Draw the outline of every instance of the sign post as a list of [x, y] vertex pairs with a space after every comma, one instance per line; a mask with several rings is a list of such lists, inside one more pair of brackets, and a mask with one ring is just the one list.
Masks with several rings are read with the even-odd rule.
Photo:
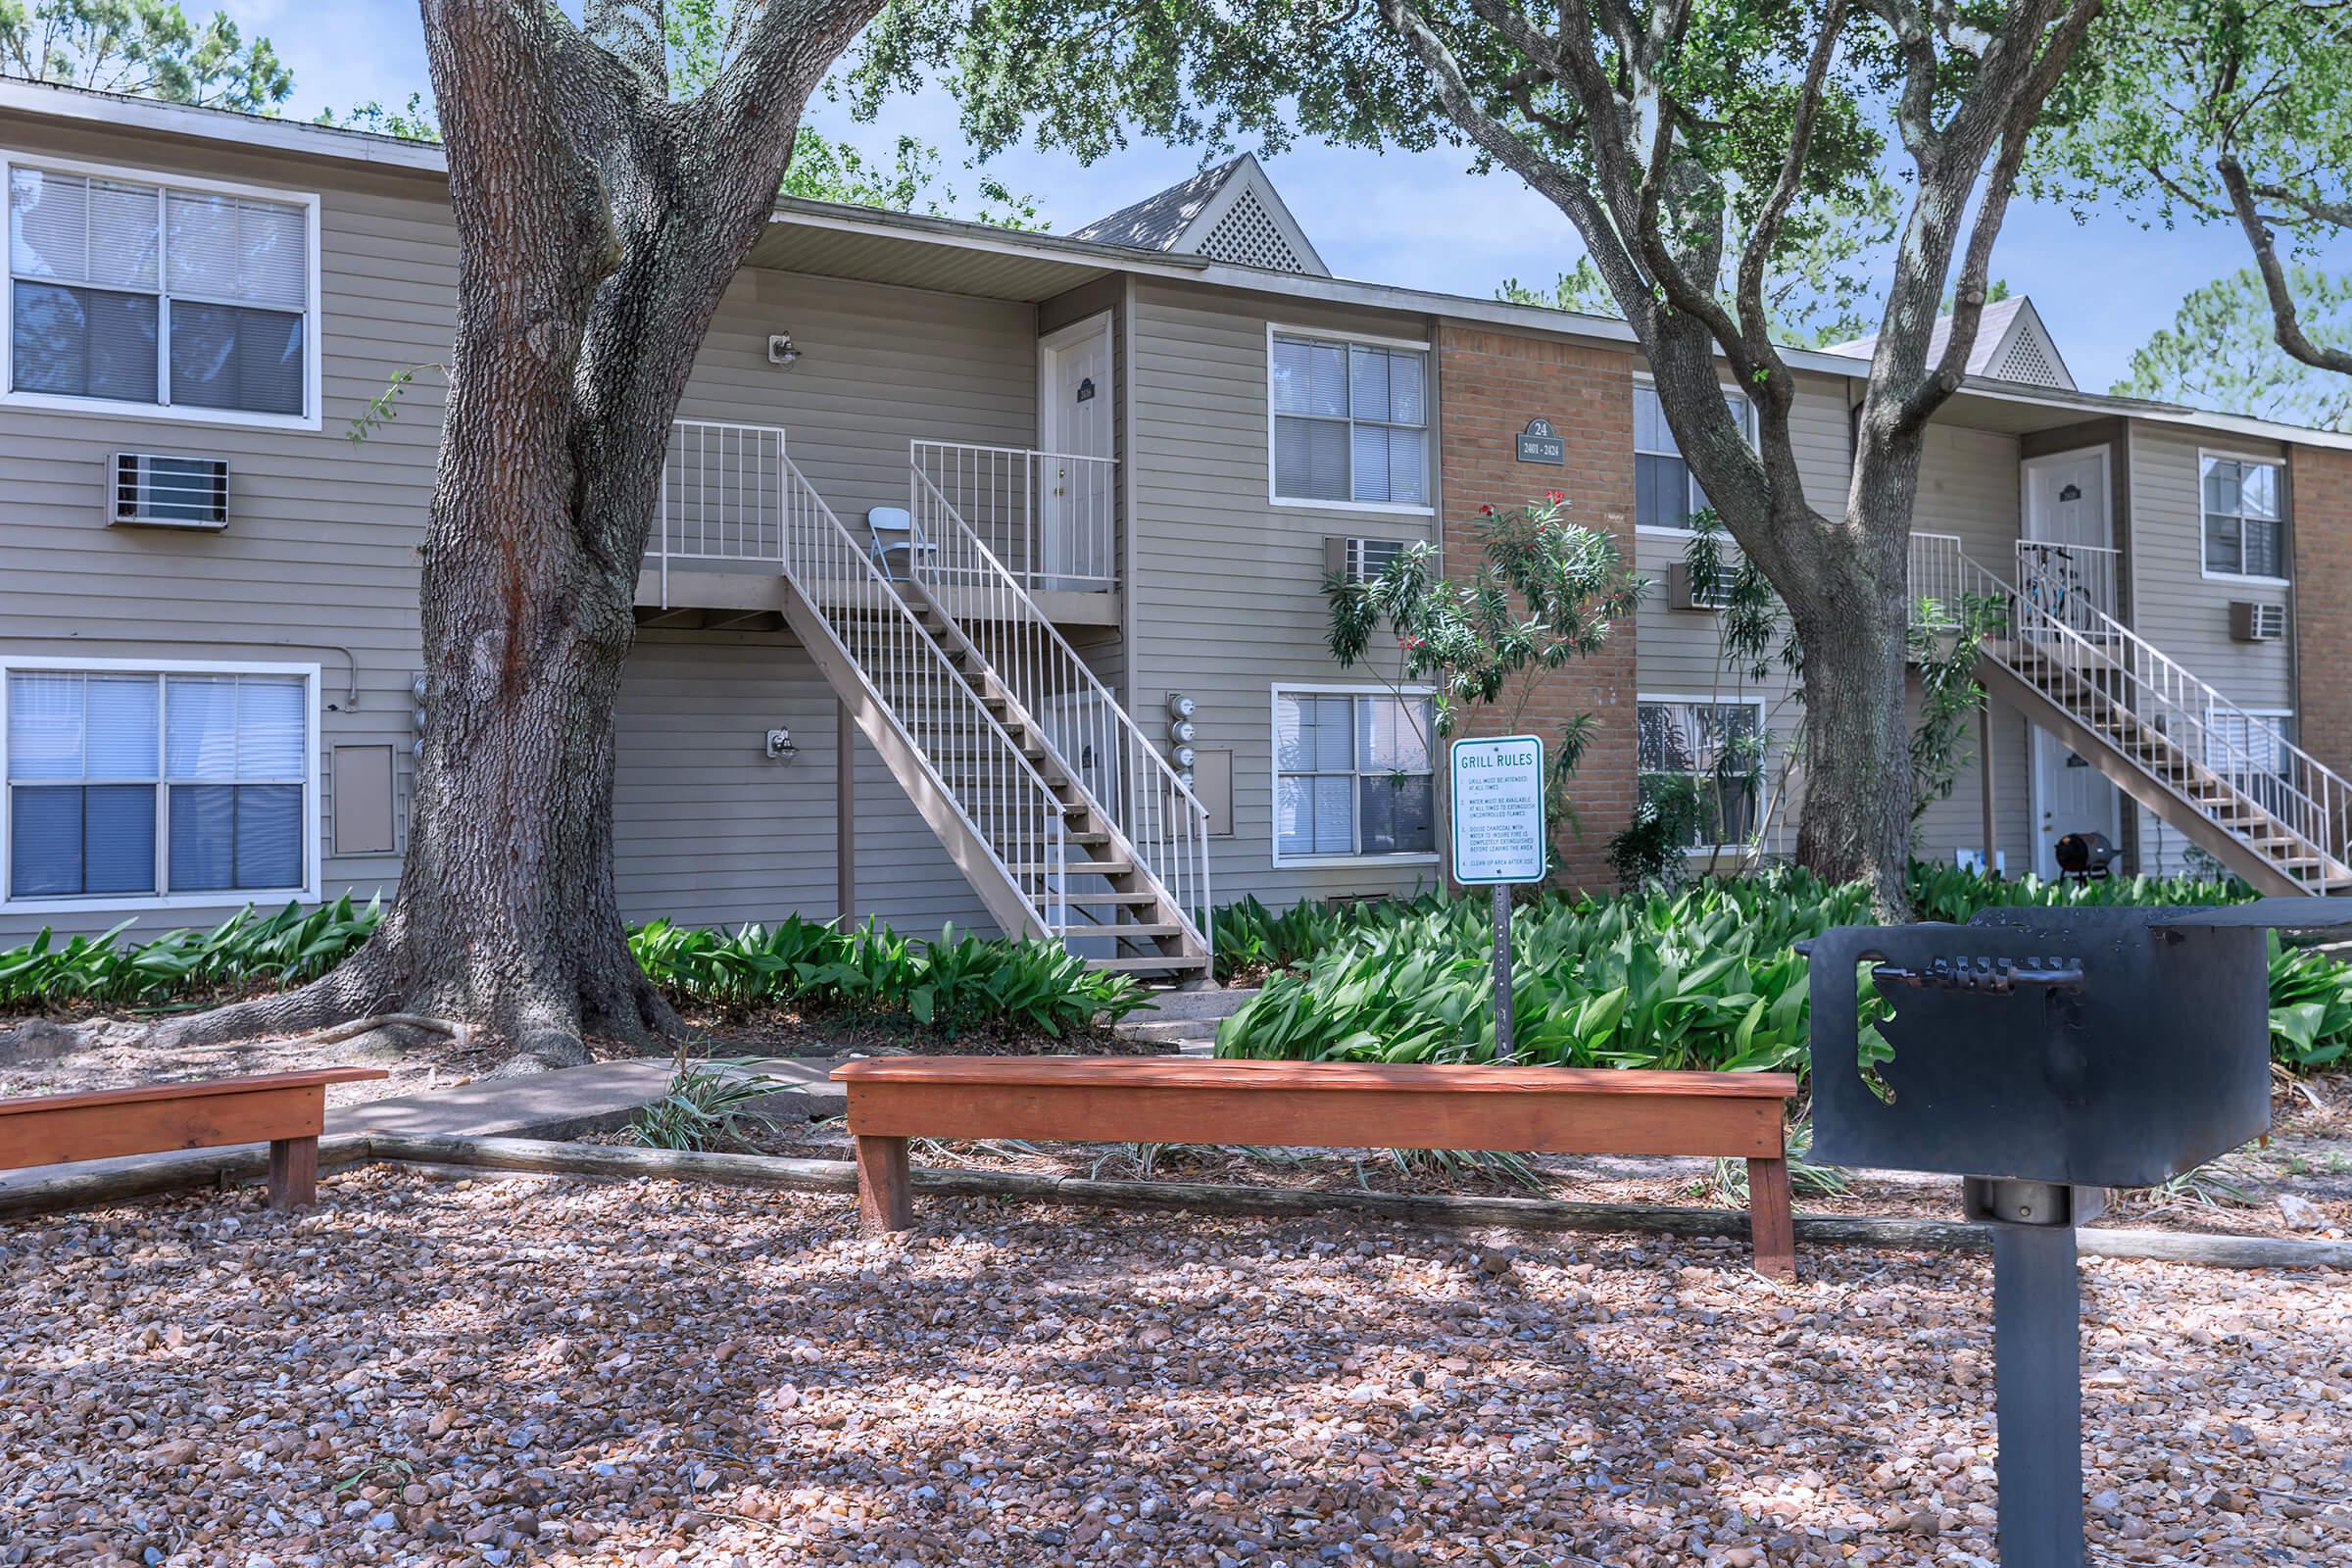
[[1542, 882], [1545, 867], [1544, 802], [1543, 741], [1532, 735], [1457, 740], [1450, 747], [1452, 858], [1454, 879], [1466, 886], [1492, 886], [1496, 1062], [1510, 1061], [1514, 1054], [1510, 939], [1510, 886]]

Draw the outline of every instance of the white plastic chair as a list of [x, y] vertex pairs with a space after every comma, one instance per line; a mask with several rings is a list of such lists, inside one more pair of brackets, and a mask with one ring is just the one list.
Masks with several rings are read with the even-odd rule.
[[[913, 554], [917, 552], [932, 553], [937, 547], [921, 535], [906, 508], [877, 507], [867, 510], [866, 516], [873, 559], [884, 575], [894, 581], [909, 581]], [[900, 570], [894, 571], [891, 564], [891, 552], [902, 552]]]

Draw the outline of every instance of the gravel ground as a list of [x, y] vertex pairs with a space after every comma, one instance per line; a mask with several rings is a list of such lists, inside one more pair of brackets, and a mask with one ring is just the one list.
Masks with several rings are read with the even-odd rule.
[[[1257, 1564], [1987, 1565], [1993, 1556], [1986, 1269], [1976, 1259], [1815, 1250], [1794, 1286], [1752, 1276], [1739, 1247], [1571, 1238], [1521, 1243], [1396, 1228], [929, 1202], [913, 1238], [858, 1240], [847, 1200], [700, 1187], [526, 1179], [458, 1182], [378, 1170], [331, 1180], [323, 1210], [287, 1219], [246, 1194], [177, 1200], [0, 1229], [0, 1561], [269, 1564]], [[2094, 1561], [2102, 1565], [2321, 1564], [2352, 1550], [2352, 1295], [2340, 1278], [2096, 1261], [2084, 1268]]]

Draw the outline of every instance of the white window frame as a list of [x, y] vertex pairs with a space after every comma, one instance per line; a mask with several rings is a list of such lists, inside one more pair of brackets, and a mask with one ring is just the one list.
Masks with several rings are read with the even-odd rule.
[[[0, 657], [0, 910], [29, 913], [94, 913], [146, 909], [218, 908], [274, 901], [319, 902], [321, 877], [320, 670], [319, 663], [15, 657]], [[20, 898], [10, 898], [13, 826], [7, 814], [14, 791], [8, 780], [8, 679], [13, 672], [151, 674], [162, 678], [176, 674], [301, 676], [306, 719], [303, 848], [305, 879], [301, 887], [274, 889], [236, 889]], [[168, 881], [169, 800], [161, 732], [165, 710], [159, 707], [157, 870], [159, 886]]]
[[[1365, 867], [1437, 864], [1443, 859], [1440, 850], [1383, 855], [1366, 854], [1287, 856], [1281, 851], [1280, 811], [1280, 780], [1284, 775], [1280, 763], [1281, 729], [1280, 705], [1283, 696], [1348, 696], [1428, 701], [1434, 698], [1434, 688], [1426, 685], [1388, 685], [1275, 681], [1269, 695], [1269, 832], [1270, 865], [1279, 868], [1317, 867]], [[1432, 789], [1433, 843], [1437, 841], [1436, 828], [1443, 815], [1436, 786], [1441, 743], [1434, 732], [1434, 713], [1432, 732], [1425, 738], [1429, 749]]]
[[1433, 516], [1437, 512], [1434, 504], [1414, 504], [1288, 497], [1279, 494], [1275, 461], [1276, 411], [1273, 387], [1274, 348], [1276, 337], [1310, 338], [1350, 345], [1419, 353], [1424, 358], [1424, 461], [1433, 499], [1437, 492], [1437, 474], [1432, 438], [1437, 427], [1438, 410], [1434, 353], [1428, 339], [1397, 338], [1333, 329], [1267, 321], [1265, 331], [1263, 384], [1266, 408], [1265, 445], [1268, 504], [1275, 507], [1329, 512]]
[[[1752, 399], [1736, 383], [1722, 382], [1720, 386], [1727, 400], [1738, 397], [1746, 409], [1746, 434], [1751, 451], [1760, 451], [1760, 418]], [[1696, 535], [1697, 530], [1688, 527], [1636, 522], [1637, 535], [1688, 541]], [[1637, 371], [1631, 380], [1634, 388], [1655, 391], [1655, 376], [1645, 371]], [[1673, 457], [1688, 464], [1679, 452], [1674, 454], [1646, 452], [1635, 445], [1630, 449], [1629, 460], [1642, 456]], [[1704, 501], [1695, 473], [1688, 474], [1691, 501]]]
[[[304, 209], [307, 273], [304, 312], [304, 413], [283, 415], [21, 391], [14, 389], [14, 293], [17, 281], [11, 266], [7, 272], [6, 330], [0, 330], [0, 406], [237, 427], [318, 431], [321, 428], [321, 267], [318, 193], [181, 175], [135, 168], [43, 156], [0, 147], [0, 192], [5, 192], [17, 168], [206, 193], [247, 197]], [[169, 311], [159, 311], [159, 357], [168, 366], [170, 350]], [[163, 251], [159, 242], [158, 299], [166, 298]], [[160, 381], [159, 393], [169, 395], [168, 369]]]
[[[2205, 468], [2208, 463], [2223, 462], [2275, 468], [2278, 476], [2276, 491], [2279, 501], [2279, 554], [2282, 562], [2291, 564], [2293, 499], [2289, 489], [2289, 465], [2284, 457], [2260, 456], [2238, 451], [2199, 447], [2195, 477], [2195, 548], [2201, 575], [2205, 580], [2229, 584], [2285, 588], [2293, 586], [2291, 577], [2283, 575], [2262, 575], [2212, 569], [2206, 559]], [[2240, 562], [2244, 562], [2243, 516], [2240, 513]]]
[[[1771, 802], [1769, 757], [1772, 741], [1767, 699], [1762, 695], [1690, 694], [1642, 691], [1637, 696], [1635, 779], [1638, 799], [1641, 778], [1645, 770], [1641, 766], [1639, 710], [1642, 706], [1686, 705], [1723, 708], [1748, 707], [1756, 713], [1757, 732], [1765, 742], [1766, 756], [1758, 759], [1756, 815], [1759, 824], [1768, 818]], [[1724, 844], [1697, 843], [1684, 847], [1687, 856], [1714, 856], [1748, 853], [1749, 846], [1743, 842]]]

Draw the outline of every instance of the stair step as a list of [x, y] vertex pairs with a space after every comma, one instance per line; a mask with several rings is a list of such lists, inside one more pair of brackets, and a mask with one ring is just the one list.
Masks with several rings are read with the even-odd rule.
[[1101, 970], [1124, 972], [1152, 972], [1206, 969], [1210, 960], [1205, 956], [1195, 955], [1157, 955], [1086, 959], [1089, 966]]
[[1175, 936], [1185, 934], [1185, 926], [1171, 922], [1139, 923], [1104, 924], [1088, 930], [1089, 935], [1101, 934], [1125, 938], [1154, 938]]
[[1071, 859], [1058, 866], [1046, 862], [1019, 861], [1010, 863], [1008, 868], [1015, 875], [1050, 875], [1057, 870], [1072, 875], [1131, 875], [1136, 869], [1132, 861], [1123, 859], [1103, 860], [1100, 861]]

